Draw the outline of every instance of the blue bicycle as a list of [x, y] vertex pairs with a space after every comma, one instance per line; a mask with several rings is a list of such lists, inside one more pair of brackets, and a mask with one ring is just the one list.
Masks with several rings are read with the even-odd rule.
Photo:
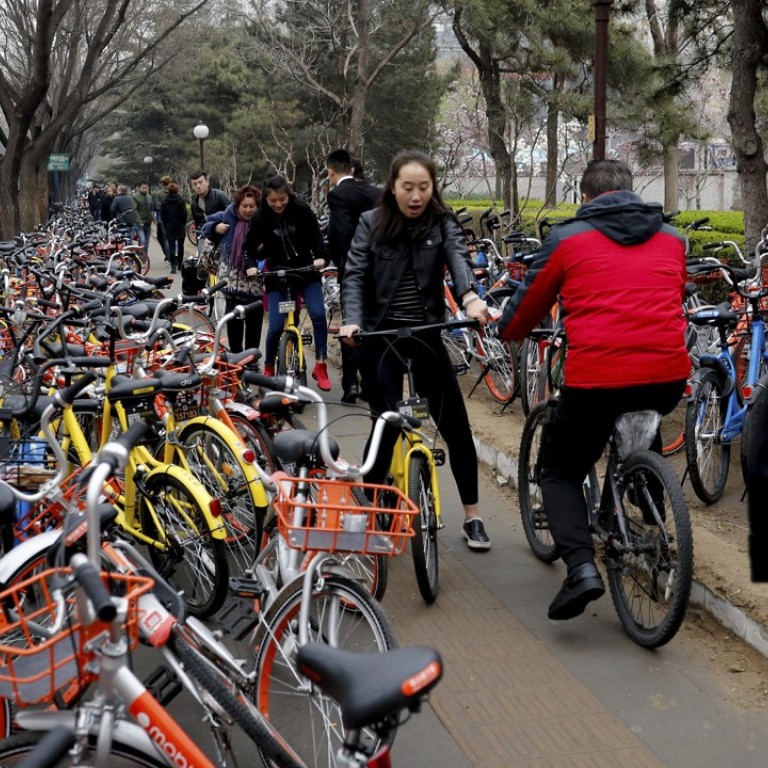
[[[722, 271], [731, 287], [745, 302], [745, 311], [735, 311], [728, 302], [712, 307], [707, 307], [689, 315], [689, 322], [697, 326], [711, 326], [717, 330], [719, 353], [700, 355], [698, 369], [693, 375], [691, 392], [688, 396], [685, 423], [685, 438], [687, 469], [693, 489], [699, 499], [708, 504], [714, 503], [723, 495], [728, 478], [731, 443], [742, 435], [750, 397], [762, 375], [768, 370], [768, 353], [765, 348], [766, 334], [763, 300], [768, 294], [768, 288], [758, 280], [754, 270], [736, 269], [718, 261], [715, 266]], [[748, 352], [746, 375], [741, 380], [732, 353], [734, 346]], [[743, 317], [746, 321], [744, 333], [749, 339], [748, 346], [733, 340], [732, 331]], [[712, 269], [712, 260], [707, 259], [700, 269]]]

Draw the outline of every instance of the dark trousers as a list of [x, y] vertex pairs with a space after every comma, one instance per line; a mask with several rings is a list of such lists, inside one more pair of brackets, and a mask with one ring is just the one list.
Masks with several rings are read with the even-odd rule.
[[749, 554], [751, 569], [751, 578], [753, 582], [768, 582], [768, 518], [768, 465], [768, 407], [763, 407], [753, 412], [750, 418], [755, 420], [750, 426], [750, 437], [748, 445], [748, 473], [746, 488], [748, 493], [747, 504], [749, 527]]
[[[241, 353], [244, 349], [259, 348], [262, 331], [264, 313], [262, 309], [251, 312], [244, 320], [234, 319], [227, 321], [227, 334], [229, 350], [234, 353]], [[236, 305], [241, 304], [245, 305], [258, 299], [238, 300], [230, 298], [226, 299], [226, 311], [230, 312]]]
[[[543, 438], [540, 486], [544, 505], [552, 535], [567, 566], [571, 568], [594, 559], [594, 551], [583, 490], [583, 482], [592, 466], [598, 461], [612, 432], [616, 418], [623, 413], [641, 410], [654, 410], [664, 415], [672, 411], [681, 400], [686, 381], [609, 389], [585, 389], [563, 388]], [[661, 437], [658, 433], [651, 449], [661, 452]]]
[[[396, 409], [396, 405], [403, 397], [403, 377], [405, 367], [401, 358], [408, 354], [412, 359], [416, 391], [420, 397], [428, 399], [430, 412], [448, 448], [450, 465], [463, 505], [478, 503], [478, 478], [477, 457], [464, 400], [451, 362], [438, 334], [425, 335], [418, 338], [400, 339], [393, 348], [385, 337], [367, 339], [361, 348], [362, 385], [368, 396], [371, 410], [375, 413]], [[366, 478], [367, 482], [380, 483], [386, 478], [399, 432], [396, 428], [386, 427], [374, 466]], [[365, 448], [367, 454], [371, 438]]]
[[172, 268], [180, 268], [183, 262], [184, 244], [185, 237], [182, 237], [178, 239], [170, 239], [166, 241], [168, 262]]
[[361, 365], [360, 355], [361, 351], [359, 347], [353, 347], [341, 342], [340, 346], [341, 362], [341, 382], [342, 388], [345, 393], [353, 386], [359, 386], [358, 375]]

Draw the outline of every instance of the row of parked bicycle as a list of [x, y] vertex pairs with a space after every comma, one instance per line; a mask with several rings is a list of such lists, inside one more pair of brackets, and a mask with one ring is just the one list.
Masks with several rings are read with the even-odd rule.
[[[422, 533], [437, 524], [411, 526], [411, 519], [434, 514], [414, 501], [419, 487], [372, 486], [360, 481], [374, 457], [385, 422], [418, 440], [420, 420], [393, 412], [380, 415], [366, 466], [346, 462], [329, 433], [326, 407], [319, 395], [290, 376], [266, 378], [258, 373], [258, 350], [230, 354], [221, 343], [228, 319], [256, 309], [254, 304], [221, 316], [210, 334], [201, 321], [218, 285], [197, 296], [164, 297], [171, 278], [154, 278], [126, 265], [108, 233], [73, 221], [0, 245], [5, 291], [0, 312], [0, 473], [0, 703], [0, 763], [11, 764], [28, 754], [44, 734], [63, 724], [76, 737], [69, 759], [79, 765], [239, 765], [237, 739], [250, 738], [268, 765], [388, 765], [389, 749], [403, 710], [415, 710], [443, 673], [439, 654], [428, 648], [396, 650], [392, 625], [377, 601], [385, 592], [388, 557], [401, 553], [416, 534], [420, 581], [436, 593], [436, 580], [429, 580]], [[203, 747], [171, 718], [165, 706], [183, 690], [199, 704], [213, 739]], [[131, 669], [130, 653], [139, 643], [158, 655], [156, 670], [142, 681]], [[225, 634], [249, 643], [253, 660], [244, 663], [201, 619], [214, 617]], [[317, 409], [318, 431], [304, 430], [298, 414], [311, 403]], [[432, 462], [416, 479], [428, 485], [439, 457], [426, 452]]]

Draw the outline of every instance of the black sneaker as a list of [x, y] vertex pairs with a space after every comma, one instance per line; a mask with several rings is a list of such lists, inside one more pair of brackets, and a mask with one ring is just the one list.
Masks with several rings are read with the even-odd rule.
[[485, 530], [483, 522], [480, 518], [475, 517], [465, 521], [463, 525], [463, 533], [468, 545], [471, 549], [484, 550], [490, 549], [491, 544], [488, 536]]

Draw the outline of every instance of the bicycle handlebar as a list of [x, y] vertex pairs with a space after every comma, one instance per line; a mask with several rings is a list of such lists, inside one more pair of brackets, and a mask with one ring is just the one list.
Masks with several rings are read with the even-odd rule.
[[[385, 411], [376, 417], [373, 434], [370, 441], [368, 455], [364, 463], [359, 466], [351, 464], [342, 459], [334, 459], [331, 453], [327, 427], [328, 426], [327, 405], [320, 395], [310, 388], [302, 386], [291, 376], [270, 377], [251, 371], [244, 371], [243, 381], [299, 398], [315, 403], [318, 407], [318, 442], [321, 456], [327, 468], [340, 477], [362, 477], [369, 473], [376, 460], [384, 429], [387, 424], [409, 431], [421, 425], [421, 421], [413, 417], [407, 417], [395, 411]], [[268, 478], [269, 476], [256, 464], [257, 471]], [[270, 487], [274, 487], [270, 479]]]
[[[391, 329], [381, 329], [370, 331], [361, 330], [349, 337], [355, 340], [363, 340], [366, 338], [378, 336], [392, 336], [407, 337], [420, 332], [424, 332], [432, 330], [451, 330], [470, 327], [479, 327], [479, 322], [471, 318], [465, 318], [465, 319], [442, 321], [438, 323], [431, 323]], [[336, 338], [344, 338], [337, 335]]]

